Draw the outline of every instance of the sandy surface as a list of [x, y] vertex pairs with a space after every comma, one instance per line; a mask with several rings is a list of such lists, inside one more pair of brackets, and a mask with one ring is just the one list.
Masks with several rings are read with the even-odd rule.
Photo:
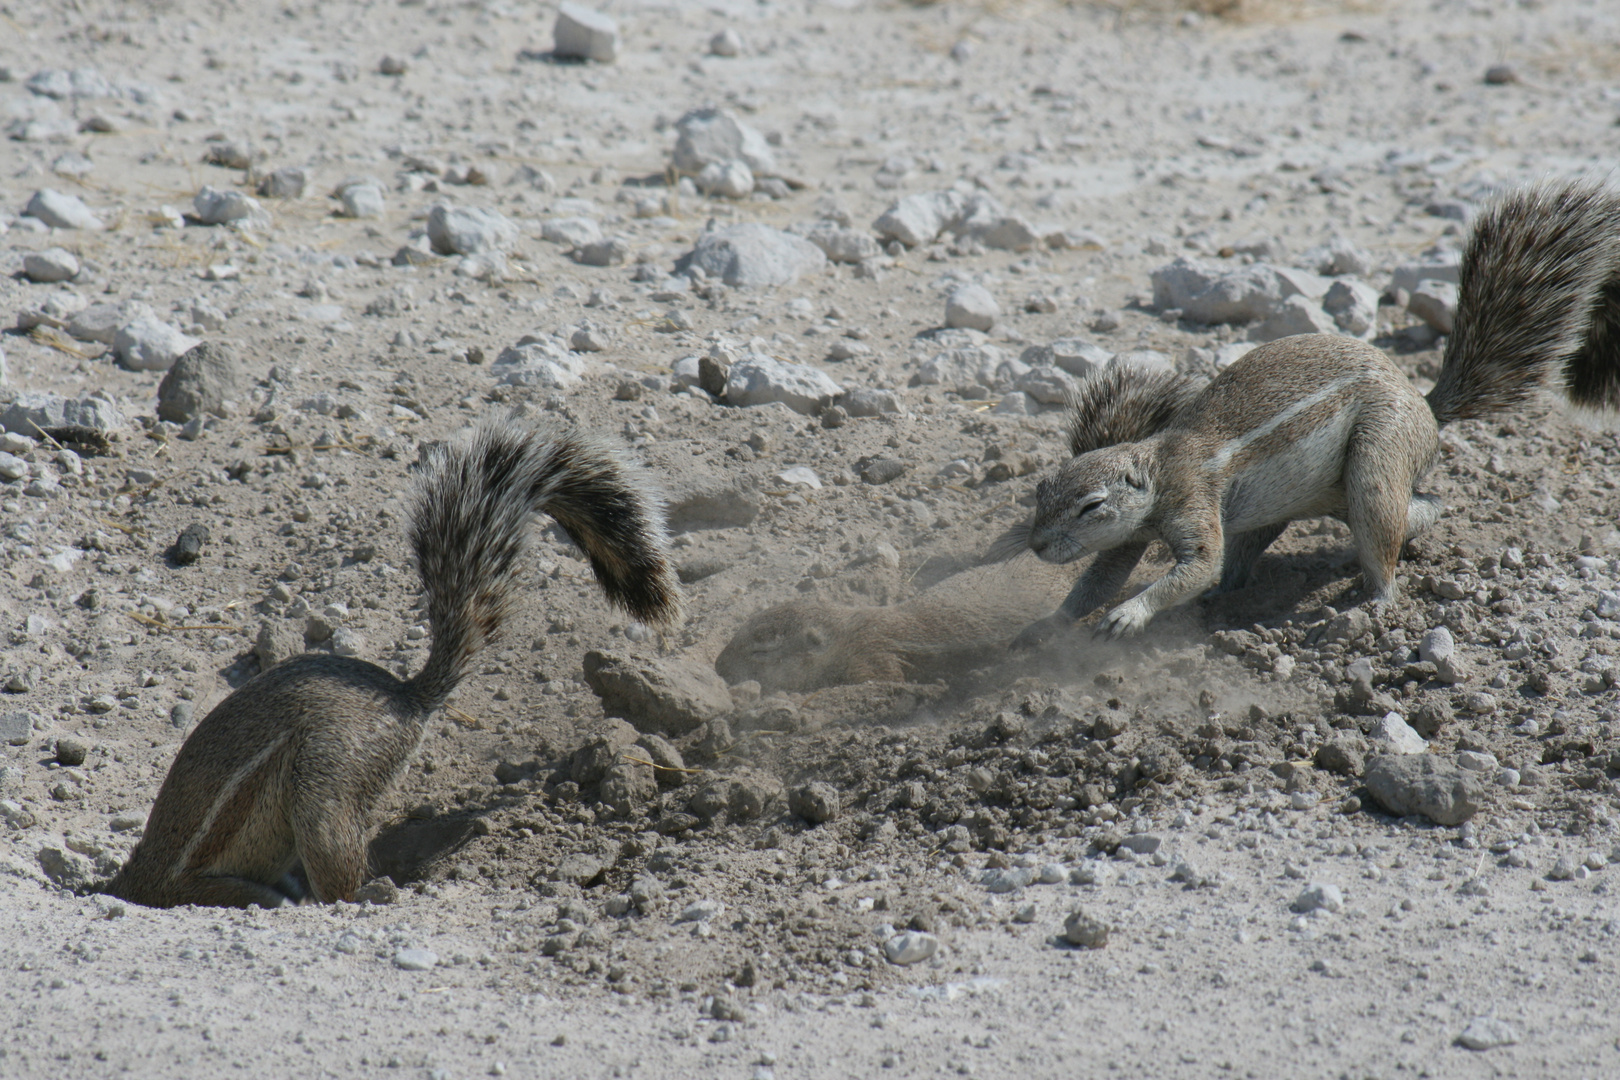
[[[973, 565], [1031, 506], [1034, 481], [1063, 455], [1062, 409], [1007, 413], [1011, 380], [921, 382], [926, 364], [952, 348], [998, 362], [1060, 339], [1085, 338], [1106, 355], [1146, 349], [1205, 376], [1257, 325], [1201, 326], [1155, 310], [1150, 272], [1176, 257], [1289, 266], [1338, 237], [1366, 258], [1351, 276], [1384, 295], [1371, 336], [1426, 390], [1440, 346], [1390, 287], [1395, 269], [1461, 242], [1469, 213], [1495, 189], [1544, 176], [1609, 175], [1620, 144], [1620, 18], [1605, 3], [1253, 6], [1202, 18], [1162, 5], [616, 4], [623, 49], [613, 65], [551, 58], [553, 6], [503, 3], [209, 6], [181, 0], [152, 7], [18, 3], [0, 11], [0, 314], [6, 398], [100, 392], [124, 413], [108, 447], [12, 446], [26, 474], [0, 486], [0, 715], [28, 714], [0, 763], [0, 1077], [284, 1074], [465, 1076], [1603, 1076], [1620, 1070], [1614, 1025], [1617, 696], [1620, 441], [1547, 405], [1447, 429], [1429, 486], [1451, 509], [1407, 554], [1401, 601], [1364, 619], [1348, 532], [1334, 521], [1296, 523], [1246, 590], [1167, 613], [1139, 640], [1101, 645], [1082, 633], [1038, 658], [987, 653], [947, 683], [770, 694], [742, 685], [720, 721], [668, 734], [688, 768], [627, 809], [606, 805], [576, 751], [617, 730], [581, 670], [590, 648], [707, 670], [747, 615], [788, 599], [891, 605]], [[689, 619], [661, 637], [609, 610], [567, 537], [546, 530], [525, 569], [522, 611], [453, 700], [381, 819], [373, 863], [399, 887], [389, 903], [242, 911], [141, 909], [86, 892], [122, 862], [189, 724], [287, 650], [342, 648], [406, 674], [427, 655], [400, 500], [419, 446], [512, 406], [626, 439], [694, 517], [677, 538]], [[184, 429], [154, 416], [160, 371], [131, 370], [66, 326], [79, 306], [126, 301], [237, 356], [240, 384], [220, 413]], [[728, 288], [669, 276], [711, 222], [804, 230], [824, 219], [867, 238], [867, 261], [819, 267], [782, 286]], [[888, 390], [898, 412], [838, 418], [718, 404], [671, 381], [675, 363], [716, 349], [817, 366], [847, 390]], [[1434, 756], [1479, 767], [1479, 810], [1460, 828], [1379, 813], [1358, 773], [1385, 710], [1411, 718]], [[720, 105], [769, 138], [781, 197], [713, 198], [667, 185], [677, 119], [700, 105]], [[898, 196], [953, 187], [1029, 227], [1035, 247], [1010, 251], [971, 235], [882, 252], [872, 223]], [[498, 210], [515, 228], [497, 259], [436, 257], [421, 237], [437, 203]], [[309, 173], [301, 198], [258, 197], [266, 218], [233, 228], [183, 220], [203, 186], [250, 195], [275, 168]], [[587, 218], [622, 243], [615, 265], [588, 266], [542, 234], [558, 218]], [[19, 214], [42, 188], [79, 196], [106, 228], [38, 230]], [[1003, 312], [990, 331], [941, 333], [948, 291], [983, 284]], [[548, 387], [495, 361], [524, 336], [581, 371]], [[29, 281], [23, 256], [55, 246], [76, 256], [78, 277], [59, 285]], [[370, 177], [382, 193], [381, 217], [348, 218], [333, 190]], [[818, 825], [790, 811], [790, 792], [829, 783], [840, 812]], [[1103, 948], [1068, 946], [1064, 920], [1078, 904], [1110, 928]], [[1449, 680], [1415, 650], [1440, 625], [1456, 642]], [[909, 929], [939, 950], [918, 964], [892, 964], [884, 951]], [[190, 524], [211, 533], [195, 565], [166, 556]], [[875, 457], [905, 466], [886, 484], [861, 479]], [[741, 53], [713, 55], [710, 38], [730, 27]]]

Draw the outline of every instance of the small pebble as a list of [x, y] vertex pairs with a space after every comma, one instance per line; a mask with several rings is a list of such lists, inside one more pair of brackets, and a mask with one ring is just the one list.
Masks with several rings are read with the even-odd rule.
[[435, 953], [430, 950], [421, 948], [401, 948], [394, 954], [393, 961], [396, 967], [408, 971], [426, 971], [435, 967], [440, 960]]

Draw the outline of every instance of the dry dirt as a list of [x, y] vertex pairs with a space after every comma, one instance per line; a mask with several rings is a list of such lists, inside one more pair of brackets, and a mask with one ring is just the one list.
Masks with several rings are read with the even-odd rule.
[[[671, 735], [685, 765], [625, 812], [605, 804], [578, 751], [615, 726], [583, 679], [590, 648], [707, 667], [747, 615], [787, 599], [894, 604], [974, 563], [1029, 509], [1036, 474], [1063, 453], [1061, 411], [1008, 416], [989, 394], [910, 384], [919, 364], [949, 344], [1002, 350], [1084, 336], [1109, 352], [1154, 348], [1196, 374], [1249, 328], [1196, 326], [1152, 311], [1148, 272], [1181, 252], [1210, 258], [1264, 236], [1277, 264], [1339, 236], [1370, 253], [1373, 289], [1434, 244], [1457, 245], [1468, 207], [1494, 188], [1547, 175], [1608, 175], [1620, 147], [1620, 17], [1604, 2], [1246, 5], [1192, 18], [1171, 5], [618, 2], [623, 52], [611, 66], [549, 58], [554, 7], [520, 2], [116, 5], [91, 1], [0, 6], [0, 223], [0, 323], [60, 299], [145, 302], [164, 320], [236, 351], [242, 384], [226, 414], [184, 431], [154, 415], [159, 378], [48, 326], [5, 333], [1, 392], [105, 393], [129, 418], [107, 447], [27, 450], [28, 476], [0, 486], [0, 714], [30, 713], [23, 736], [0, 750], [0, 1077], [215, 1076], [238, 1070], [342, 1076], [1599, 1076], [1620, 1073], [1612, 1004], [1620, 984], [1615, 678], [1620, 440], [1552, 406], [1449, 429], [1430, 485], [1450, 509], [1403, 563], [1403, 600], [1364, 618], [1347, 530], [1334, 521], [1296, 523], [1245, 590], [1169, 613], [1131, 643], [1074, 639], [1037, 658], [988, 653], [949, 682], [765, 695], [743, 686], [725, 720]], [[400, 501], [420, 445], [512, 406], [625, 438], [672, 491], [729, 491], [748, 522], [679, 533], [689, 619], [662, 639], [608, 610], [567, 537], [547, 530], [523, 572], [527, 602], [430, 735], [384, 820], [373, 854], [385, 903], [240, 911], [139, 909], [87, 893], [129, 850], [187, 726], [325, 614], [343, 648], [406, 673], [426, 656]], [[1073, 234], [1073, 246], [1017, 252], [946, 240], [767, 288], [674, 292], [667, 276], [712, 220], [789, 226], [838, 215], [862, 232], [897, 196], [959, 183]], [[891, 389], [901, 411], [831, 426], [781, 406], [733, 408], [670, 387], [675, 361], [747, 342], [783, 360], [820, 366], [847, 388]], [[1379, 813], [1357, 774], [1384, 710], [1412, 719], [1435, 756], [1483, 763], [1481, 809], [1460, 828]], [[720, 104], [769, 136], [790, 189], [779, 199], [712, 200], [665, 186], [677, 117]], [[454, 259], [393, 260], [436, 202], [500, 210], [519, 232], [493, 279]], [[493, 360], [525, 334], [569, 337], [588, 321], [605, 344], [569, 389], [500, 384]], [[203, 185], [243, 191], [282, 165], [309, 169], [301, 199], [261, 198], [270, 223], [242, 229], [170, 223]], [[540, 232], [556, 216], [590, 216], [629, 245], [621, 265], [583, 266]], [[1405, 310], [1385, 303], [1375, 340], [1425, 389], [1440, 353]], [[971, 280], [991, 289], [1004, 313], [989, 335], [939, 335], [948, 288]], [[42, 187], [79, 195], [109, 227], [41, 233], [14, 219]], [[96, 68], [113, 95], [52, 99], [27, 88], [38, 70]], [[328, 193], [349, 176], [378, 178], [383, 215], [353, 220]], [[31, 283], [23, 254], [67, 247], [82, 267], [66, 285]], [[1078, 903], [1111, 929], [1104, 948], [1070, 947], [1063, 922]], [[1456, 639], [1454, 683], [1414, 652], [1438, 625]], [[901, 967], [883, 950], [908, 928], [939, 946], [932, 959]], [[811, 825], [791, 791], [828, 784], [838, 813]], [[191, 524], [211, 534], [194, 565], [168, 555]], [[886, 456], [907, 468], [884, 485], [863, 482], [860, 463]], [[240, 143], [248, 170], [204, 161], [222, 138]], [[711, 55], [710, 37], [732, 27], [741, 55]], [[832, 362], [828, 345], [851, 340], [869, 351]], [[804, 465], [821, 487], [781, 478]]]

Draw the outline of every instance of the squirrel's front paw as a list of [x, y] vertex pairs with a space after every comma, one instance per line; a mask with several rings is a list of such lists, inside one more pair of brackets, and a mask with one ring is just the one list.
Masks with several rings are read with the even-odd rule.
[[1028, 626], [1009, 644], [1009, 650], [1014, 652], [1036, 650], [1054, 640], [1064, 631], [1070, 628], [1070, 623], [1054, 615], [1035, 621]]
[[1135, 599], [1119, 606], [1107, 613], [1097, 624], [1097, 635], [1116, 639], [1136, 635], [1144, 629], [1153, 617], [1153, 611], [1139, 599]]

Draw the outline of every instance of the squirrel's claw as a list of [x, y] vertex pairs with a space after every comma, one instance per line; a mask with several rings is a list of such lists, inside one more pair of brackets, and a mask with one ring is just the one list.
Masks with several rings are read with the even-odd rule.
[[1098, 622], [1095, 633], [1099, 637], [1117, 639], [1138, 635], [1152, 619], [1153, 612], [1138, 599], [1130, 601], [1115, 608], [1109, 612]]

